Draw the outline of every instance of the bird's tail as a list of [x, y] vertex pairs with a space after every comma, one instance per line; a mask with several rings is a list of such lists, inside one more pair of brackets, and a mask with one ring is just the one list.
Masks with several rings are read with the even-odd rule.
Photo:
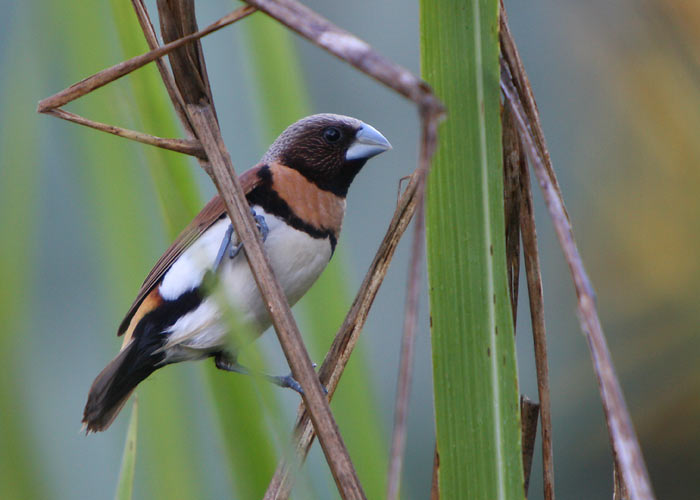
[[162, 356], [154, 355], [155, 348], [145, 349], [139, 339], [133, 339], [120, 352], [100, 373], [95, 379], [90, 389], [82, 421], [87, 432], [105, 431], [112, 423], [137, 385], [154, 371], [161, 366]]

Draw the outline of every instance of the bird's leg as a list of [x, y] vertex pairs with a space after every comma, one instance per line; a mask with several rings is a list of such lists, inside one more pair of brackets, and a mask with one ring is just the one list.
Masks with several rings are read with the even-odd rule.
[[[217, 368], [222, 370], [241, 374], [259, 376], [280, 387], [292, 389], [302, 395], [304, 394], [303, 390], [300, 385], [293, 377], [291, 373], [285, 376], [274, 376], [251, 371], [250, 369], [240, 364], [229, 355], [223, 352], [220, 352], [215, 355], [215, 364]], [[323, 387], [325, 393], [328, 393], [327, 389]]]
[[[230, 260], [236, 257], [242, 248], [242, 243], [234, 246], [231, 245], [234, 229], [231, 223], [229, 224], [216, 257], [213, 269], [217, 271], [220, 266], [224, 256], [228, 251]], [[261, 234], [262, 240], [264, 243], [269, 233], [269, 228], [266, 223], [264, 216], [258, 215], [251, 206], [251, 213], [256, 223], [257, 228]]]
[[216, 272], [219, 268], [224, 255], [228, 247], [230, 246], [233, 232], [234, 231], [233, 226], [229, 224], [219, 249], [214, 263], [213, 270]]

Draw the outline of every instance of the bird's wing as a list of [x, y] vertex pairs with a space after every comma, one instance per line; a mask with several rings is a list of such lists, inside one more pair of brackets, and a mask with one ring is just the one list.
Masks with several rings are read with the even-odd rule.
[[[132, 319], [143, 303], [145, 307], [150, 303], [154, 303], [151, 307], [155, 307], [154, 301], [144, 301], [176, 260], [198, 237], [226, 213], [226, 208], [223, 200], [217, 193], [181, 233], [160, 258], [147, 276], [126, 315], [119, 326], [117, 334], [121, 336], [129, 327]], [[239, 180], [246, 195], [257, 186], [261, 179], [256, 175], [263, 165], [257, 165], [240, 175]], [[143, 311], [144, 314], [149, 311]]]

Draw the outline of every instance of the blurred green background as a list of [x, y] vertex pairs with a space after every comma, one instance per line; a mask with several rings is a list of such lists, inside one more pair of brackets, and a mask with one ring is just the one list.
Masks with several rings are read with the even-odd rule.
[[[115, 492], [130, 406], [108, 432], [87, 438], [79, 432], [82, 408], [91, 380], [119, 348], [115, 329], [147, 271], [175, 234], [214, 190], [193, 161], [34, 113], [37, 101], [92, 73], [145, 50], [128, 1], [0, 2], [0, 232], [0, 497], [5, 498], [111, 498]], [[551, 153], [587, 266], [597, 291], [603, 322], [658, 498], [693, 498], [700, 493], [700, 370], [697, 365], [700, 348], [700, 237], [697, 229], [700, 212], [700, 3], [681, 0], [559, 1], [507, 2], [512, 29], [533, 84]], [[313, 359], [320, 362], [375, 252], [394, 208], [398, 178], [411, 172], [416, 162], [418, 123], [413, 106], [304, 41], [256, 18], [260, 14], [203, 40], [223, 133], [239, 172], [256, 163], [271, 140], [286, 124], [314, 111], [354, 115], [383, 131], [395, 149], [371, 162], [354, 183], [335, 265], [295, 313], [309, 339]], [[139, 389], [140, 417], [135, 498], [256, 498], [285, 443], [298, 398], [195, 363], [172, 366], [155, 374]], [[556, 486], [560, 498], [608, 498], [612, 477], [606, 430], [585, 340], [578, 329], [571, 280], [541, 203], [537, 201], [552, 379]], [[382, 494], [396, 380], [408, 247], [404, 241], [374, 306], [347, 380], [341, 382], [333, 407], [371, 498]], [[313, 0], [305, 3], [372, 44], [381, 53], [418, 73], [418, 3], [395, 0], [340, 2]], [[167, 136], [179, 135], [152, 66], [66, 107], [91, 118]], [[410, 418], [404, 497], [427, 498], [433, 447], [432, 404], [426, 302], [424, 298]], [[316, 444], [296, 497], [334, 498], [337, 494]], [[521, 392], [537, 397], [528, 316], [522, 309], [517, 323]], [[199, 25], [206, 25], [237, 5], [225, 0], [198, 2]], [[287, 372], [273, 333], [260, 342], [271, 370]], [[540, 468], [533, 468], [531, 499], [541, 496]]]

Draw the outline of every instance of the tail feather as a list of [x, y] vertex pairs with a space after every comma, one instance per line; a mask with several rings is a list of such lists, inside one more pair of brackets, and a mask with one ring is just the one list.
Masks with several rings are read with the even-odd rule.
[[105, 367], [95, 379], [90, 389], [82, 420], [87, 432], [105, 431], [112, 423], [123, 407], [136, 386], [160, 366], [163, 356], [153, 355], [154, 349], [145, 349], [139, 339], [134, 339]]

